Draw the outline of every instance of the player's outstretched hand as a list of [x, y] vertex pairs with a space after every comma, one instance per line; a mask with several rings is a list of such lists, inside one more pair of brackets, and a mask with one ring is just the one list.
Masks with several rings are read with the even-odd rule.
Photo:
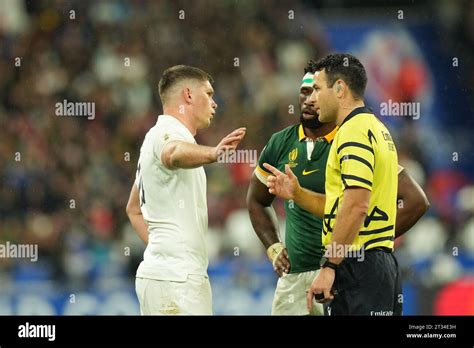
[[273, 174], [267, 177], [267, 186], [269, 189], [269, 193], [270, 193], [284, 199], [289, 200], [293, 200], [301, 188], [299, 184], [298, 180], [290, 168], [288, 164], [284, 166], [286, 174], [283, 173], [276, 168], [267, 163], [264, 163], [263, 166]]
[[215, 148], [215, 155], [217, 161], [219, 155], [230, 152], [235, 150], [240, 142], [244, 137], [246, 133], [246, 127], [236, 129], [223, 138]]

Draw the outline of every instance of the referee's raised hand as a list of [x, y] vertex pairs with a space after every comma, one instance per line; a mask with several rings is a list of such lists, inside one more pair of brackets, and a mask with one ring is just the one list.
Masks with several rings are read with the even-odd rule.
[[267, 186], [269, 189], [269, 193], [277, 196], [283, 199], [289, 200], [293, 200], [298, 192], [301, 188], [297, 178], [294, 174], [287, 163], [285, 166], [285, 170], [286, 174], [283, 173], [276, 168], [267, 163], [265, 163], [262, 165], [274, 175], [268, 176], [267, 181]]

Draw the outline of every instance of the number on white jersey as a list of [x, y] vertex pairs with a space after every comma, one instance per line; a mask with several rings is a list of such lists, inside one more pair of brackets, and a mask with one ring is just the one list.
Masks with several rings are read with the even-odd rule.
[[140, 205], [141, 207], [146, 203], [144, 186], [140, 168], [140, 161], [138, 164], [137, 173], [138, 181], [138, 185], [140, 201]]

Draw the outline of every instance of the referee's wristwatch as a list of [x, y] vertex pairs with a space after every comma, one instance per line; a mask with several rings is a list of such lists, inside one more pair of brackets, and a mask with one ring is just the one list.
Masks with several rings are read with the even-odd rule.
[[336, 271], [339, 265], [334, 263], [330, 261], [325, 257], [322, 257], [320, 262], [321, 268], [330, 268]]

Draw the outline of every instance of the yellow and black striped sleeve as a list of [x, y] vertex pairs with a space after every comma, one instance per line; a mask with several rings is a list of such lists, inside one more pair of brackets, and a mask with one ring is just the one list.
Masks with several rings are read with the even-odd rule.
[[372, 143], [375, 139], [370, 137], [370, 131], [362, 126], [355, 126], [351, 125], [351, 127], [343, 127], [339, 130], [337, 146], [337, 157], [340, 166], [341, 178], [345, 188], [356, 186], [364, 188], [371, 191], [373, 183], [375, 160], [375, 156], [374, 147]]

